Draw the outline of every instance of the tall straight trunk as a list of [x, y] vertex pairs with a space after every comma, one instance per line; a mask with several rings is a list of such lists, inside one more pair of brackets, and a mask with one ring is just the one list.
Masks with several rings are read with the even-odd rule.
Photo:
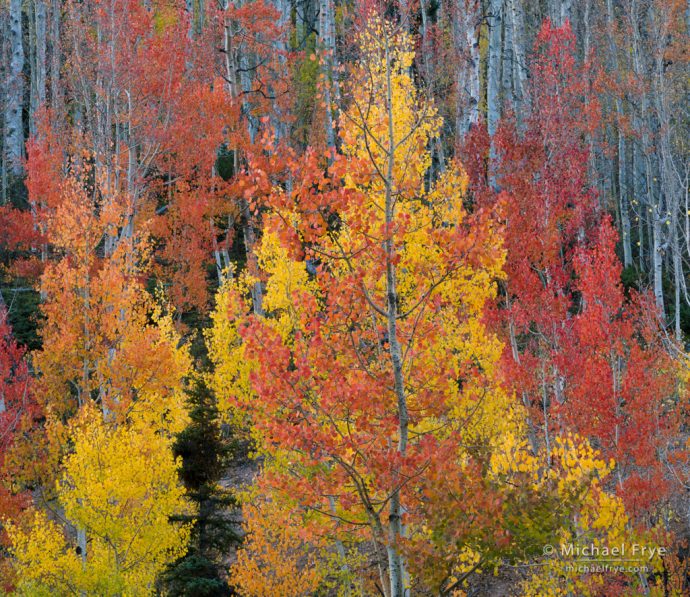
[[[649, 271], [646, 260], [645, 243], [645, 224], [647, 216], [647, 208], [644, 199], [646, 195], [645, 171], [644, 158], [641, 145], [639, 141], [635, 140], [632, 147], [632, 186], [634, 199], [638, 214], [637, 219], [638, 243], [639, 241], [638, 256], [639, 270], [645, 273]], [[633, 123], [634, 130], [640, 131], [641, 127], [638, 116], [634, 114]]]
[[[656, 128], [653, 124], [647, 91], [643, 89], [640, 94], [639, 111], [637, 122], [640, 128], [641, 152], [644, 161], [645, 195], [645, 214], [648, 218], [650, 246], [650, 256], [652, 272], [653, 289], [657, 308], [661, 317], [665, 318], [663, 287], [663, 263], [665, 250], [664, 241], [664, 232], [662, 226], [663, 204], [663, 197], [657, 191], [654, 172], [652, 144], [649, 133]], [[642, 35], [640, 28], [645, 20], [641, 18], [638, 0], [632, 0], [630, 5], [629, 22], [632, 34], [632, 45], [633, 67], [638, 81], [648, 80], [649, 73], [643, 62]]]
[[682, 335], [680, 315], [681, 307], [681, 289], [684, 284], [684, 276], [681, 258], [680, 240], [678, 230], [678, 223], [674, 221], [673, 226], [673, 240], [672, 249], [674, 277], [674, 311], [675, 333], [676, 339], [680, 342], [682, 339]]
[[22, 112], [24, 92], [24, 83], [23, 72], [25, 59], [23, 41], [22, 0], [9, 0], [9, 27], [10, 59], [5, 90], [6, 96], [5, 103], [3, 148], [8, 172], [16, 176], [20, 176], [23, 170], [22, 161], [24, 137], [22, 119]]
[[[583, 35], [583, 51], [584, 59], [588, 60], [591, 54], [592, 48], [592, 0], [585, 0], [583, 23], [584, 30]], [[589, 183], [592, 188], [596, 188], [598, 184], [596, 162], [596, 155], [594, 137], [589, 130], [586, 134], [586, 138], [588, 149], [588, 177]], [[587, 73], [587, 94], [585, 100], [588, 108], [593, 95], [592, 84], [590, 73]], [[602, 209], [602, 198], [600, 194], [598, 197], [599, 208]]]
[[430, 50], [429, 39], [429, 31], [428, 0], [420, 0], [420, 12], [421, 22], [420, 26], [421, 42], [421, 57], [424, 68], [423, 75], [429, 81], [430, 81], [432, 73], [431, 74], [429, 55]]
[[319, 31], [320, 43], [324, 54], [322, 62], [322, 71], [324, 83], [325, 107], [325, 129], [327, 144], [330, 150], [336, 146], [333, 114], [333, 99], [331, 91], [334, 79], [334, 69], [337, 65], [335, 38], [335, 21], [334, 0], [319, 0]]
[[[289, 0], [273, 0], [273, 3], [278, 13], [278, 19], [277, 24], [279, 32], [272, 41], [272, 45], [280, 67], [281, 75], [287, 77], [288, 70], [286, 53], [287, 47], [285, 40], [285, 36], [290, 22], [290, 14], [291, 8]], [[272, 101], [271, 124], [275, 133], [276, 142], [286, 138], [288, 134], [287, 119], [277, 93], [273, 85], [269, 83], [267, 87], [269, 95], [275, 97]]]
[[591, 19], [592, 21], [592, 0], [585, 0], [583, 20], [584, 31], [583, 34], [583, 50], [584, 58], [587, 59], [590, 54], [592, 46], [591, 42], [592, 26]]
[[653, 216], [654, 220], [653, 225], [652, 251], [653, 257], [653, 283], [655, 300], [657, 308], [662, 317], [665, 317], [663, 286], [663, 263], [666, 250], [663, 243], [663, 230], [662, 221], [655, 209]]
[[502, 24], [503, 0], [490, 0], [489, 11], [489, 20], [490, 26], [488, 56], [487, 81], [487, 122], [489, 134], [492, 138], [495, 133], [500, 115], [500, 76], [501, 58]]
[[51, 0], [50, 21], [50, 96], [51, 106], [55, 118], [59, 121], [62, 113], [62, 95], [60, 82], [61, 60], [61, 47], [60, 30], [62, 7], [61, 0]]
[[504, 102], [512, 98], [513, 80], [513, 64], [514, 58], [513, 54], [512, 25], [512, 21], [509, 15], [510, 5], [510, 0], [502, 0], [502, 6], [501, 21], [503, 29], [501, 57], [501, 97]]
[[[395, 247], [390, 231], [394, 230], [394, 207], [396, 190], [394, 181], [395, 149], [395, 130], [392, 95], [391, 72], [392, 67], [388, 41], [386, 40], [387, 107], [388, 123], [388, 151], [387, 170], [385, 177], [385, 209], [386, 239], [384, 244], [386, 267], [387, 317], [389, 352], [393, 376], [393, 384], [397, 405], [398, 432], [397, 450], [401, 460], [407, 455], [409, 419], [403, 371], [402, 352], [397, 330], [398, 302]], [[389, 508], [389, 537], [387, 547], [389, 563], [390, 597], [404, 597], [408, 594], [405, 589], [405, 567], [400, 548], [400, 541], [403, 535], [402, 508], [400, 486], [402, 482], [400, 472], [396, 467], [392, 475], [392, 489]]]
[[203, 0], [185, 0], [185, 10], [189, 16], [189, 23], [188, 36], [190, 39], [197, 35], [201, 34], [203, 30], [205, 22], [205, 9]]
[[77, 527], [77, 544], [79, 549], [78, 554], [81, 560], [84, 567], [86, 566], [87, 556], [87, 541], [86, 530], [82, 527]]
[[513, 67], [513, 103], [518, 123], [521, 124], [524, 119], [523, 113], [526, 105], [526, 83], [527, 77], [526, 50], [524, 7], [521, 0], [507, 0], [508, 16], [511, 22], [512, 55]]
[[497, 129], [501, 108], [500, 104], [501, 100], [500, 86], [502, 50], [502, 17], [504, 0], [490, 0], [489, 11], [490, 9], [489, 20], [490, 25], [487, 70], [487, 121], [488, 131], [491, 138], [490, 153], [489, 176], [490, 183], [494, 188], [496, 185], [495, 173], [496, 163], [496, 152], [493, 138]]
[[25, 46], [28, 51], [28, 56], [25, 55], [25, 62], [28, 62], [28, 72], [29, 100], [26, 109], [29, 125], [29, 135], [32, 135], [34, 131], [33, 117], [37, 108], [35, 79], [36, 55], [35, 22], [34, 3], [30, 1], [26, 11], [26, 21]]
[[[224, 41], [226, 76], [229, 92], [234, 101], [238, 101], [238, 97], [242, 91], [247, 92], [251, 89], [251, 82], [248, 65], [247, 57], [243, 55], [242, 50], [235, 41], [234, 25], [227, 17], [224, 26]], [[245, 245], [248, 272], [257, 279], [251, 289], [252, 302], [254, 313], [258, 315], [263, 315], [263, 290], [259, 276], [258, 260], [255, 251], [257, 240], [248, 203], [243, 196], [239, 201], [240, 213], [242, 222], [241, 226]], [[251, 114], [251, 108], [247, 100], [242, 100], [243, 111], [247, 119], [247, 125], [251, 143], [253, 143], [257, 134], [257, 125]], [[240, 163], [239, 152], [234, 151], [234, 172], [240, 172]], [[247, 97], [246, 92], [243, 97]]]
[[[527, 435], [533, 455], [537, 455], [539, 448], [539, 444], [537, 438], [536, 426], [533, 421], [532, 417], [529, 413], [531, 404], [528, 392], [523, 390], [522, 393], [522, 401], [526, 411], [525, 419], [527, 426]], [[520, 354], [515, 331], [515, 325], [513, 316], [511, 315], [508, 325], [510, 343], [512, 358], [517, 365], [521, 364]], [[507, 310], [511, 310], [510, 297], [510, 290], [506, 284], [505, 294]]]
[[680, 181], [673, 162], [673, 142], [671, 135], [673, 125], [670, 104], [670, 92], [668, 88], [665, 69], [666, 53], [669, 36], [669, 19], [664, 13], [658, 14], [654, 5], [652, 11], [657, 26], [653, 29], [659, 33], [655, 37], [653, 80], [652, 88], [654, 100], [654, 105], [658, 121], [658, 137], [656, 141], [655, 154], [658, 160], [660, 191], [660, 196], [664, 201], [659, 200], [660, 218], [663, 222], [666, 238], [667, 255], [670, 259], [669, 268], [673, 267], [677, 305], [676, 312], [676, 328], [678, 337], [680, 337], [679, 309], [680, 287], [683, 277], [681, 257], [676, 255], [680, 248], [676, 235], [677, 229], [676, 221], [681, 205], [681, 194]]
[[480, 85], [480, 59], [478, 31], [481, 18], [479, 0], [458, 0], [454, 5], [453, 18], [453, 39], [456, 56], [455, 63], [455, 81], [457, 98], [456, 113], [456, 132], [457, 140], [462, 139], [474, 124], [478, 123], [479, 115]]
[[194, 24], [195, 20], [194, 15], [195, 13], [194, 8], [194, 4], [193, 0], [185, 0], [185, 10], [187, 13], [189, 21], [187, 33], [188, 38], [191, 39], [194, 37]]
[[36, 125], [35, 116], [38, 108], [45, 104], [46, 96], [47, 65], [46, 61], [47, 49], [47, 11], [46, 0], [34, 0], [33, 8], [34, 10], [34, 45], [32, 66], [31, 109], [29, 123], [30, 121], [30, 130], [32, 134], [36, 132]]
[[[619, 125], [617, 132], [618, 138], [618, 190], [619, 206], [621, 217], [622, 235], [622, 239], [624, 258], [624, 267], [630, 267], [633, 261], [631, 239], [631, 228], [628, 191], [627, 174], [627, 147], [623, 131], [622, 131]], [[620, 103], [618, 99], [616, 103]]]
[[566, 21], [571, 19], [572, 15], [572, 8], [573, 0], [549, 0], [548, 5], [549, 11], [549, 15], [553, 23], [561, 27]]
[[[624, 117], [622, 103], [620, 96], [620, 90], [615, 90], [615, 103], [618, 146], [618, 190], [617, 195], [618, 197], [622, 231], [622, 240], [624, 252], [624, 264], [626, 268], [632, 265], [631, 231], [629, 205], [626, 162], [627, 160], [626, 141], [623, 129], [623, 121]], [[607, 0], [606, 6], [607, 30], [611, 63], [611, 68], [619, 84], [620, 82], [620, 73], [618, 57], [618, 49], [615, 42], [615, 34], [613, 4], [613, 0]]]
[[[336, 552], [340, 560], [340, 568], [346, 580], [346, 584], [342, 589], [344, 597], [348, 597], [352, 594], [351, 587], [352, 582], [350, 568], [347, 562], [347, 553], [343, 543], [336, 535], [335, 542]], [[329, 510], [334, 517], [337, 516], [337, 511], [335, 498], [332, 496], [328, 496]]]

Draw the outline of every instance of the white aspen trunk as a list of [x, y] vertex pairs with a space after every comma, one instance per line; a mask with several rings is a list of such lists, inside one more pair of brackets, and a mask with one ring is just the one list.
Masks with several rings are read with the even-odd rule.
[[194, 35], [194, 7], [193, 0], [185, 0], [185, 10], [187, 13], [189, 21], [187, 32], [188, 39], [193, 39]]
[[28, 56], [25, 55], [25, 63], [28, 63], [28, 67], [29, 75], [28, 79], [29, 91], [29, 101], [26, 107], [29, 125], [29, 136], [34, 133], [33, 126], [34, 128], [33, 117], [37, 108], [36, 91], [36, 77], [35, 68], [36, 64], [35, 57], [36, 59], [35, 19], [34, 2], [29, 2], [26, 12], [26, 31], [25, 36], [27, 37], [25, 45], [25, 52], [28, 51]]
[[558, 26], [562, 26], [566, 21], [571, 19], [572, 9], [572, 0], [549, 0], [549, 15], [553, 23]]
[[[341, 570], [345, 576], [347, 584], [343, 587], [343, 593], [344, 597], [349, 597], [351, 594], [351, 588], [350, 569], [347, 562], [347, 554], [344, 545], [341, 540], [336, 537], [335, 541], [336, 551], [341, 561], [340, 566]], [[329, 508], [331, 514], [335, 516], [337, 512], [336, 503], [333, 496], [328, 496]]]
[[77, 543], [80, 550], [80, 557], [84, 565], [86, 564], [87, 556], [87, 541], [86, 532], [84, 528], [77, 528]]
[[[78, 554], [81, 561], [82, 569], [84, 571], [86, 570], [87, 562], [87, 540], [86, 529], [83, 527], [77, 527], [76, 530], [77, 538]], [[87, 597], [86, 591], [80, 591], [80, 597]], [[81, 503], [81, 499], [77, 501]]]
[[678, 230], [677, 222], [673, 222], [673, 241], [672, 248], [674, 272], [674, 303], [675, 311], [674, 315], [675, 329], [675, 335], [678, 342], [682, 341], [682, 334], [680, 317], [681, 305], [681, 289], [684, 284], [684, 277], [681, 258], [681, 254]]
[[[644, 153], [646, 148], [645, 133], [643, 122], [644, 114], [639, 110], [633, 109], [633, 128], [638, 133], [637, 138], [633, 140], [632, 155], [632, 181], [633, 195], [638, 215], [637, 225], [639, 246], [638, 251], [638, 260], [640, 272], [649, 273], [649, 266], [646, 258], [645, 237], [649, 238], [651, 243], [651, 237], [646, 233], [645, 228], [648, 223], [649, 209], [647, 197], [646, 168], [646, 157]], [[636, 10], [637, 6], [637, 0], [633, 0], [629, 9], [628, 18], [628, 24], [632, 33], [632, 60], [633, 70], [637, 78], [641, 76]]]
[[[631, 228], [627, 176], [627, 170], [626, 166], [627, 158], [626, 142], [620, 125], [617, 132], [618, 136], [618, 186], [619, 206], [621, 217], [622, 239], [624, 258], [624, 267], [628, 267], [632, 266], [633, 261], [631, 239]], [[615, 103], [620, 104], [620, 100], [618, 98]]]
[[[433, 89], [434, 85], [433, 81], [435, 65], [431, 62], [431, 42], [429, 33], [428, 0], [420, 0], [421, 26], [421, 49], [420, 53], [423, 66], [423, 75], [429, 87]], [[435, 178], [435, 168], [442, 172], [444, 171], [446, 163], [443, 136], [440, 135], [431, 141], [431, 147], [437, 159], [437, 164], [432, 163], [432, 169], [430, 173], [431, 179]]]
[[[621, 218], [622, 238], [624, 253], [624, 264], [626, 268], [632, 265], [631, 231], [626, 164], [627, 157], [625, 136], [623, 130], [623, 109], [621, 99], [616, 91], [615, 103], [618, 145], [618, 191], [619, 209]], [[615, 39], [613, 0], [607, 0], [606, 7], [607, 31], [612, 70], [615, 74], [616, 80], [620, 83], [620, 75], [619, 64]]]
[[501, 21], [503, 26], [501, 68], [501, 97], [504, 102], [512, 99], [513, 85], [513, 63], [514, 59], [513, 52], [513, 43], [512, 21], [509, 15], [511, 0], [502, 0], [502, 6]]
[[[388, 155], [387, 172], [385, 178], [385, 219], [387, 235], [384, 244], [386, 260], [387, 323], [389, 346], [389, 352], [392, 368], [395, 395], [397, 403], [398, 433], [397, 450], [402, 459], [407, 453], [409, 418], [403, 372], [402, 352], [397, 333], [398, 304], [395, 249], [390, 233], [393, 229], [395, 193], [393, 172], [395, 161], [395, 129], [392, 98], [391, 71], [392, 67], [388, 44], [390, 40], [386, 40], [387, 109], [388, 121]], [[402, 508], [400, 486], [401, 480], [399, 471], [394, 469], [392, 490], [389, 509], [389, 536], [387, 546], [389, 563], [390, 597], [406, 597], [407, 593], [404, 580], [406, 576], [405, 566], [400, 549], [399, 542], [403, 535]]]
[[509, 16], [511, 21], [512, 43], [513, 79], [513, 103], [518, 125], [524, 120], [523, 113], [526, 107], [526, 84], [527, 76], [526, 53], [525, 27], [524, 22], [524, 8], [521, 0], [508, 0]]
[[4, 121], [4, 135], [3, 144], [7, 169], [12, 175], [21, 176], [23, 169], [22, 162], [24, 138], [23, 132], [22, 113], [24, 86], [23, 72], [25, 59], [23, 41], [22, 4], [22, 0], [9, 0], [9, 26], [10, 60], [9, 67], [7, 71], [6, 94]]
[[584, 13], [583, 19], [584, 23], [583, 46], [585, 60], [589, 56], [591, 49], [591, 16], [592, 0], [585, 0]]
[[225, 279], [224, 272], [224, 268], [221, 257], [221, 252], [217, 241], [214, 223], [213, 222], [213, 217], [209, 217], [210, 232], [211, 236], [213, 249], [215, 260], [217, 277], [219, 286], [221, 286]]
[[[251, 80], [248, 72], [246, 59], [241, 53], [241, 48], [235, 44], [235, 37], [232, 22], [226, 17], [224, 25], [223, 47], [225, 51], [225, 61], [226, 79], [230, 96], [235, 101], [239, 101], [240, 93], [251, 90]], [[254, 250], [257, 241], [256, 234], [251, 222], [251, 213], [246, 199], [242, 197], [239, 201], [240, 213], [242, 220], [242, 232], [247, 260], [247, 269], [251, 275], [258, 276], [259, 268]], [[251, 290], [253, 311], [257, 315], [263, 316], [263, 289], [259, 279], [252, 286]], [[253, 144], [257, 133], [257, 128], [251, 113], [251, 108], [246, 99], [242, 99], [242, 107], [247, 120], [250, 140]], [[240, 172], [240, 162], [238, 152], [234, 151], [234, 172]], [[221, 7], [227, 11], [228, 4], [226, 0]], [[242, 72], [238, 73], [241, 68]]]
[[656, 208], [653, 214], [653, 236], [652, 240], [653, 268], [653, 281], [655, 301], [658, 311], [665, 318], [663, 288], [663, 262], [665, 253], [665, 249], [663, 245], [663, 236], [662, 221]]
[[39, 105], [42, 105], [46, 99], [47, 64], [46, 62], [47, 50], [47, 16], [48, 8], [45, 0], [36, 0], [35, 8], [36, 28], [36, 88]]
[[500, 104], [501, 99], [500, 90], [502, 35], [502, 28], [503, 0], [490, 0], [489, 11], [489, 22], [490, 26], [487, 68], [487, 125], [489, 134], [491, 138], [490, 150], [489, 179], [491, 186], [496, 188], [495, 172], [496, 162], [496, 152], [493, 138], [495, 134], [500, 116], [501, 109]]
[[[522, 391], [522, 401], [526, 411], [525, 419], [527, 424], [527, 433], [531, 448], [534, 455], [538, 453], [539, 448], [535, 426], [529, 413], [530, 404], [530, 400], [527, 392]], [[512, 356], [515, 363], [519, 365], [521, 361], [515, 331], [515, 327], [512, 315], [509, 320], [509, 336]], [[510, 309], [510, 296], [508, 287], [506, 287], [506, 299], [508, 309]]]
[[[274, 39], [273, 43], [283, 75], [287, 76], [286, 44], [284, 36], [289, 22], [291, 8], [289, 0], [274, 0], [274, 4], [279, 16], [277, 24], [280, 32], [278, 36]], [[286, 119], [283, 114], [283, 110], [277, 97], [272, 102], [272, 111], [271, 120], [277, 142], [278, 141], [287, 137], [288, 133]], [[268, 89], [270, 95], [275, 95], [275, 88], [269, 84]]]
[[[592, 16], [591, 18], [592, 0], [585, 0], [584, 15], [583, 19], [584, 21], [583, 47], [585, 60], [587, 60], [591, 54]], [[588, 147], [588, 178], [590, 186], [594, 188], [598, 186], [596, 163], [596, 157], [594, 140], [591, 132], [587, 132], [586, 136]], [[589, 107], [592, 90], [590, 73], [588, 71], [588, 90], [585, 104]], [[599, 208], [602, 209], [602, 198], [599, 194], [598, 199]]]
[[429, 66], [429, 44], [428, 46], [429, 38], [428, 7], [427, 0], [420, 0], [420, 5], [421, 25], [420, 29], [421, 37], [421, 56], [424, 66], [424, 76], [429, 79], [431, 76], [431, 72]]
[[[644, 162], [639, 142], [635, 141], [633, 147], [633, 164], [632, 168], [633, 178], [633, 194], [637, 207], [638, 219], [637, 223], [638, 239], [639, 244], [638, 249], [638, 258], [639, 268], [641, 272], [647, 272], [645, 246], [645, 225], [647, 214], [643, 198], [645, 194], [643, 182], [644, 180]], [[635, 130], [640, 130], [639, 122], [637, 117], [633, 119]]]
[[679, 316], [680, 306], [680, 287], [683, 279], [682, 262], [678, 253], [679, 249], [676, 220], [681, 205], [679, 179], [675, 170], [671, 137], [672, 125], [671, 111], [664, 64], [669, 35], [668, 28], [669, 24], [668, 17], [663, 14], [656, 14], [656, 8], [652, 7], [658, 27], [658, 33], [655, 37], [654, 68], [654, 83], [652, 87], [654, 95], [654, 103], [659, 123], [659, 128], [656, 152], [658, 161], [660, 185], [659, 216], [661, 220], [660, 224], [666, 237], [665, 244], [667, 248], [666, 254], [670, 259], [669, 269], [673, 265], [676, 305], [675, 321], [677, 338], [681, 337]]
[[33, 135], [36, 131], [36, 126], [35, 115], [38, 108], [44, 105], [46, 98], [47, 65], [46, 61], [47, 47], [47, 11], [46, 0], [35, 0], [33, 5], [34, 13], [34, 43], [32, 69], [31, 108], [29, 123], [30, 123], [30, 131]]
[[572, 19], [572, 8], [573, 0], [561, 0], [560, 13], [560, 24], [563, 25], [567, 21]]
[[503, 4], [503, 0], [490, 0], [489, 11], [490, 9], [489, 20], [490, 27], [488, 55], [487, 82], [487, 124], [489, 134], [492, 138], [495, 133], [500, 115], [500, 78], [501, 56], [501, 37]]
[[[661, 318], [665, 319], [663, 288], [663, 263], [665, 248], [663, 243], [662, 216], [663, 210], [661, 205], [662, 197], [655, 197], [654, 178], [651, 160], [652, 150], [649, 132], [654, 127], [648, 125], [648, 121], [651, 117], [647, 93], [644, 89], [641, 93], [639, 119], [641, 129], [642, 154], [645, 160], [646, 198], [646, 213], [649, 223], [650, 253], [654, 296], [657, 308]], [[638, 80], [645, 80], [645, 70], [642, 63], [642, 55], [639, 12], [637, 0], [632, 0], [630, 7], [629, 19], [632, 32], [633, 67]]]
[[61, 96], [60, 81], [61, 59], [61, 43], [60, 34], [61, 12], [61, 0], [51, 0], [50, 29], [50, 94], [51, 106], [57, 119], [61, 113]]
[[[234, 40], [233, 23], [226, 18], [224, 29], [224, 46], [226, 61], [226, 78], [230, 95], [233, 101], [237, 101], [240, 93], [251, 89], [251, 81], [247, 66], [247, 60], [241, 53], [241, 49], [235, 45]], [[258, 264], [254, 249], [257, 241], [256, 234], [251, 222], [251, 215], [247, 201], [243, 196], [239, 201], [242, 220], [242, 230], [245, 246], [247, 261], [247, 269], [251, 275], [258, 276]], [[263, 292], [261, 281], [257, 280], [252, 286], [251, 293], [254, 313], [260, 316], [264, 315], [263, 306]], [[257, 132], [256, 124], [251, 114], [251, 109], [247, 101], [242, 99], [243, 111], [247, 119], [247, 124], [251, 142], [254, 142]], [[234, 151], [234, 171], [239, 173], [240, 167], [238, 152]], [[227, 2], [223, 5], [227, 10]], [[242, 72], [238, 75], [240, 68]]]
[[453, 13], [453, 38], [456, 55], [455, 66], [455, 79], [457, 99], [456, 112], [456, 135], [458, 140], [463, 138], [473, 125], [477, 123], [479, 118], [480, 78], [479, 72], [480, 62], [478, 30], [481, 17], [480, 12], [480, 4], [478, 0], [456, 0]]
[[336, 143], [334, 126], [331, 88], [334, 77], [334, 66], [336, 63], [334, 8], [333, 4], [334, 0], [319, 0], [319, 33], [321, 45], [324, 51], [322, 71], [324, 82], [324, 87], [326, 118], [326, 137], [328, 148], [335, 148]]
[[189, 17], [189, 25], [187, 33], [188, 38], [191, 39], [196, 35], [200, 34], [203, 30], [205, 17], [203, 0], [185, 0], [184, 2], [186, 11]]

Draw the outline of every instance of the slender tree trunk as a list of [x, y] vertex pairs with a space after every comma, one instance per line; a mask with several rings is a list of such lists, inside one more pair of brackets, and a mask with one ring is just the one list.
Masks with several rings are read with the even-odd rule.
[[652, 6], [656, 26], [652, 29], [658, 32], [655, 38], [653, 83], [654, 105], [658, 120], [658, 135], [655, 155], [658, 161], [660, 190], [659, 211], [660, 226], [664, 229], [666, 253], [670, 260], [669, 267], [673, 265], [676, 300], [676, 333], [680, 339], [680, 323], [679, 319], [680, 301], [680, 285], [683, 278], [682, 261], [677, 253], [679, 249], [676, 226], [677, 215], [681, 207], [679, 181], [674, 166], [671, 134], [672, 128], [672, 118], [664, 62], [669, 36], [669, 23], [667, 14], [657, 12], [657, 6]]
[[[345, 547], [341, 540], [336, 536], [335, 542], [336, 552], [340, 560], [340, 567], [345, 577], [347, 583], [345, 587], [342, 587], [344, 597], [348, 597], [352, 594], [351, 587], [350, 569], [347, 562], [347, 555]], [[329, 508], [330, 512], [335, 516], [337, 513], [336, 503], [333, 496], [328, 496]]]
[[[665, 251], [662, 224], [663, 207], [662, 203], [663, 197], [657, 195], [652, 161], [653, 155], [650, 131], [654, 130], [647, 92], [642, 90], [640, 96], [640, 108], [637, 121], [640, 128], [641, 153], [645, 166], [645, 214], [648, 218], [650, 246], [650, 256], [652, 272], [653, 289], [657, 308], [661, 317], [665, 318], [663, 287], [663, 260]], [[632, 46], [633, 66], [637, 79], [644, 82], [648, 70], [644, 67], [641, 43], [642, 36], [640, 30], [643, 20], [639, 12], [638, 0], [632, 0], [630, 7], [629, 20], [632, 36]]]
[[454, 6], [453, 17], [453, 38], [456, 55], [455, 66], [455, 80], [457, 97], [456, 110], [456, 135], [458, 141], [464, 137], [473, 125], [477, 123], [479, 118], [480, 82], [480, 60], [478, 30], [481, 18], [480, 11], [480, 4], [478, 0], [457, 0]]
[[[395, 163], [395, 130], [392, 95], [391, 72], [392, 67], [388, 43], [386, 49], [388, 135], [388, 160], [385, 184], [385, 210], [386, 238], [384, 244], [386, 259], [387, 323], [390, 359], [392, 367], [394, 390], [397, 402], [398, 433], [397, 450], [401, 460], [407, 453], [409, 419], [403, 371], [402, 352], [397, 332], [398, 304], [395, 249], [391, 236], [394, 222], [395, 185], [393, 172]], [[405, 568], [399, 544], [403, 533], [401, 494], [400, 489], [401, 479], [399, 470], [394, 470], [392, 491], [389, 509], [389, 539], [387, 547], [389, 561], [390, 597], [403, 597], [407, 594], [404, 584]]]
[[[622, 240], [624, 252], [624, 264], [626, 268], [632, 266], [631, 232], [626, 164], [627, 156], [625, 134], [623, 130], [623, 109], [619, 91], [617, 88], [615, 95], [616, 124], [618, 144], [618, 195], [622, 232]], [[615, 73], [616, 80], [620, 83], [620, 71], [615, 37], [613, 0], [607, 0], [607, 31], [612, 72]]]
[[24, 138], [22, 116], [22, 112], [24, 92], [24, 83], [23, 72], [25, 59], [23, 41], [22, 0], [9, 0], [9, 26], [10, 60], [6, 85], [6, 98], [4, 120], [4, 137], [3, 144], [8, 172], [16, 176], [21, 176], [23, 169], [22, 162]]
[[[523, 390], [522, 395], [522, 401], [526, 411], [527, 434], [531, 449], [534, 455], [538, 454], [539, 445], [537, 439], [536, 427], [533, 421], [530, 412], [531, 405], [529, 396], [527, 392]], [[509, 321], [509, 337], [512, 356], [515, 363], [520, 366], [521, 361], [515, 331], [515, 327], [512, 315]], [[506, 287], [506, 294], [507, 308], [510, 309], [510, 300], [509, 289]]]
[[503, 29], [502, 44], [501, 71], [501, 97], [504, 102], [512, 100], [513, 86], [513, 61], [514, 63], [513, 48], [514, 44], [513, 40], [512, 21], [509, 14], [511, 8], [510, 6], [511, 0], [502, 0], [502, 16], [501, 20]]
[[653, 217], [653, 236], [652, 240], [653, 264], [653, 281], [655, 300], [659, 313], [665, 318], [663, 287], [663, 261], [666, 249], [663, 244], [663, 234], [662, 221], [657, 210], [654, 210]]
[[490, 25], [487, 70], [487, 125], [489, 134], [491, 138], [490, 153], [489, 178], [492, 188], [496, 186], [495, 174], [496, 160], [496, 152], [493, 138], [497, 128], [501, 110], [501, 90], [500, 81], [502, 38], [502, 19], [504, 0], [490, 0], [489, 11], [490, 9], [489, 20]]
[[[627, 146], [624, 134], [619, 125], [617, 133], [618, 137], [618, 190], [619, 206], [621, 217], [622, 239], [624, 258], [624, 267], [630, 267], [633, 261], [631, 239], [631, 228], [629, 204], [627, 174]], [[617, 98], [616, 103], [621, 103]]]
[[331, 91], [334, 78], [334, 68], [337, 64], [336, 57], [335, 34], [335, 18], [333, 0], [320, 0], [319, 5], [319, 33], [321, 45], [323, 51], [322, 68], [325, 102], [325, 129], [327, 145], [330, 150], [334, 149], [336, 145], [333, 115], [333, 100]]
[[684, 284], [684, 275], [682, 266], [678, 228], [678, 223], [673, 221], [673, 243], [672, 248], [674, 272], [674, 311], [675, 333], [676, 339], [680, 342], [682, 339], [682, 335], [680, 314], [681, 310], [681, 289]]
[[490, 0], [489, 11], [490, 9], [489, 20], [490, 26], [488, 55], [487, 82], [487, 124], [489, 134], [492, 138], [495, 133], [500, 115], [500, 75], [502, 38], [501, 40], [502, 26], [503, 0]]
[[571, 19], [572, 15], [572, 0], [549, 0], [549, 15], [553, 23], [558, 26], [562, 26], [566, 21]]
[[36, 0], [35, 7], [36, 31], [36, 62], [35, 66], [36, 72], [35, 76], [36, 86], [36, 93], [39, 106], [43, 105], [46, 99], [47, 63], [46, 64], [47, 48], [47, 18], [48, 8], [45, 0]]
[[523, 113], [526, 106], [526, 82], [527, 78], [526, 55], [526, 46], [524, 16], [524, 8], [521, 0], [507, 0], [509, 9], [509, 17], [511, 21], [512, 43], [513, 77], [513, 103], [518, 124], [522, 123], [524, 119]]
[[47, 65], [46, 61], [47, 47], [47, 8], [44, 0], [34, 0], [33, 6], [32, 48], [30, 61], [31, 69], [30, 109], [29, 116], [29, 130], [32, 135], [36, 133], [36, 115], [39, 107], [44, 105], [46, 96]]
[[61, 113], [60, 109], [61, 101], [60, 77], [61, 63], [61, 41], [60, 37], [61, 7], [61, 0], [51, 0], [50, 27], [50, 92], [51, 106], [56, 117]]
[[193, 39], [194, 35], [194, 27], [195, 17], [194, 4], [193, 0], [185, 0], [185, 10], [188, 16], [189, 22], [187, 33], [188, 39]]
[[[224, 40], [224, 46], [226, 61], [226, 77], [231, 98], [236, 102], [241, 91], [248, 92], [251, 88], [251, 81], [249, 73], [247, 58], [241, 54], [241, 49], [235, 45], [235, 38], [233, 30], [233, 23], [226, 18]], [[239, 199], [242, 222], [242, 230], [247, 260], [247, 268], [250, 274], [257, 279], [251, 289], [252, 302], [254, 313], [258, 315], [263, 315], [263, 291], [259, 275], [258, 261], [255, 252], [255, 247], [257, 242], [256, 233], [252, 224], [252, 218], [247, 200], [243, 197]], [[256, 124], [251, 114], [251, 108], [246, 100], [242, 100], [243, 110], [247, 119], [247, 125], [251, 144], [255, 140], [257, 132]], [[234, 154], [234, 170], [237, 174], [240, 170], [240, 164], [237, 150]]]

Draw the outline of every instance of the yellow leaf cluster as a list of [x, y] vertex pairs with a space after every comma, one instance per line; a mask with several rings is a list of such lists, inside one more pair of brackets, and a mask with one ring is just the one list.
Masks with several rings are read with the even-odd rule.
[[70, 427], [75, 450], [64, 459], [62, 475], [57, 484], [58, 503], [71, 527], [82, 530], [88, 541], [84, 558], [77, 555], [73, 541], [67, 539], [61, 529], [38, 510], [27, 530], [10, 525], [9, 534], [21, 593], [28, 594], [42, 591], [48, 594], [65, 595], [83, 592], [90, 595], [147, 595], [152, 593], [155, 579], [167, 564], [184, 554], [189, 537], [189, 526], [170, 522], [170, 517], [189, 510], [177, 473], [178, 464], [172, 456], [170, 436], [153, 426], [142, 416], [134, 417], [130, 425], [109, 426], [94, 408], [85, 407]]

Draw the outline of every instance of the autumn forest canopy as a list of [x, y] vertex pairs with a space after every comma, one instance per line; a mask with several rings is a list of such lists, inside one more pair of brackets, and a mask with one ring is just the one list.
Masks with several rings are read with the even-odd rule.
[[690, 595], [690, 267], [689, 52], [690, 4], [674, 0], [1, 0], [0, 19], [0, 594], [29, 596], [362, 597]]

